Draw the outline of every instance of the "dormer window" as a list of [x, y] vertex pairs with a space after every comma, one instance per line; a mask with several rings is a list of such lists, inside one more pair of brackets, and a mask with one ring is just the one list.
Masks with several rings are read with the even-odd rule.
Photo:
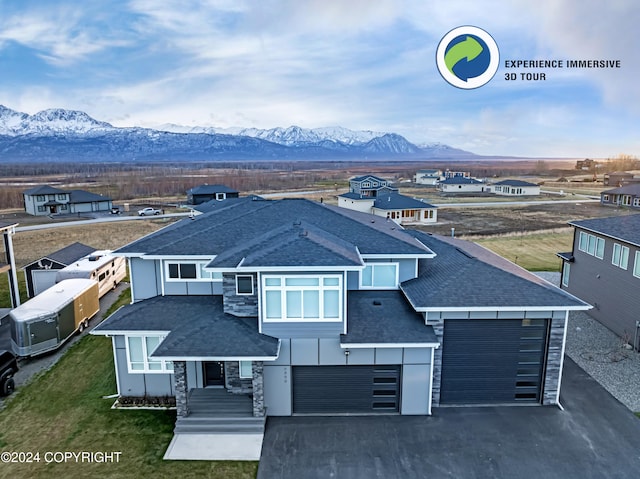
[[398, 285], [398, 263], [370, 263], [365, 266], [360, 275], [360, 284], [362, 289], [397, 289]]

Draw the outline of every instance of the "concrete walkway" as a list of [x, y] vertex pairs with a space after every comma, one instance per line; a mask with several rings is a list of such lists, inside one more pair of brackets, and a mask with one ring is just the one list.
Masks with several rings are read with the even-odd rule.
[[229, 460], [256, 461], [260, 459], [263, 442], [263, 434], [175, 434], [164, 455], [164, 460]]

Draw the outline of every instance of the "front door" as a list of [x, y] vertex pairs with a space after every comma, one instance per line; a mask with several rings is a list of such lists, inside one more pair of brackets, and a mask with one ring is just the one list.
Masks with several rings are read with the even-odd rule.
[[224, 368], [224, 363], [215, 361], [216, 362], [204, 362], [203, 364], [204, 374], [203, 372], [204, 380], [204, 387], [222, 387], [225, 385]]

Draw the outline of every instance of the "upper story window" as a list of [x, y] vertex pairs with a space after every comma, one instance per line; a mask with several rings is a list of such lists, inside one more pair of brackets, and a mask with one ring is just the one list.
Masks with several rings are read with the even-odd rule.
[[640, 206], [640, 197], [634, 197], [633, 200], [633, 206], [636, 207]]
[[596, 257], [600, 259], [604, 258], [604, 253], [605, 243], [604, 239], [588, 233], [581, 231], [579, 235], [579, 240], [578, 249], [588, 254]]
[[165, 336], [153, 335], [147, 336], [126, 336], [126, 345], [128, 369], [129, 373], [173, 373], [173, 362], [161, 359], [151, 358], [150, 356], [161, 343]]
[[287, 276], [265, 275], [262, 278], [262, 314], [264, 322], [293, 321], [342, 321], [342, 275], [301, 276]]
[[44, 202], [46, 200], [46, 196], [44, 195], [37, 195], [36, 197], [36, 201], [39, 202]]
[[634, 260], [633, 275], [636, 277], [640, 278], [640, 251], [636, 251]]
[[568, 287], [570, 278], [570, 263], [566, 262], [565, 261], [563, 265], [562, 280], [562, 285], [566, 287]]
[[398, 263], [370, 263], [365, 266], [360, 275], [360, 286], [364, 289], [397, 289], [398, 283]]
[[628, 247], [620, 245], [621, 244], [614, 243], [613, 247], [612, 260], [612, 264], [621, 268], [622, 269], [626, 270], [628, 265], [629, 249]]
[[253, 286], [253, 275], [236, 275], [236, 294], [241, 295], [254, 295]]
[[57, 197], [58, 200], [63, 200], [63, 201], [67, 199], [67, 195], [65, 194], [58, 194]]
[[165, 261], [165, 272], [167, 281], [222, 281], [222, 273], [213, 273], [205, 270], [204, 268], [209, 261]]

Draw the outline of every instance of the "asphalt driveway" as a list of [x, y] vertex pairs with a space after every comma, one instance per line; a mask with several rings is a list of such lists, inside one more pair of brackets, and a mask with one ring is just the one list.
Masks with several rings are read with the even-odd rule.
[[566, 357], [562, 386], [561, 402], [564, 408], [535, 406], [435, 408], [432, 417], [385, 416], [381, 417], [273, 417], [268, 419], [257, 479], [294, 478], [403, 478], [619, 478], [640, 477], [640, 420], [573, 362]]

